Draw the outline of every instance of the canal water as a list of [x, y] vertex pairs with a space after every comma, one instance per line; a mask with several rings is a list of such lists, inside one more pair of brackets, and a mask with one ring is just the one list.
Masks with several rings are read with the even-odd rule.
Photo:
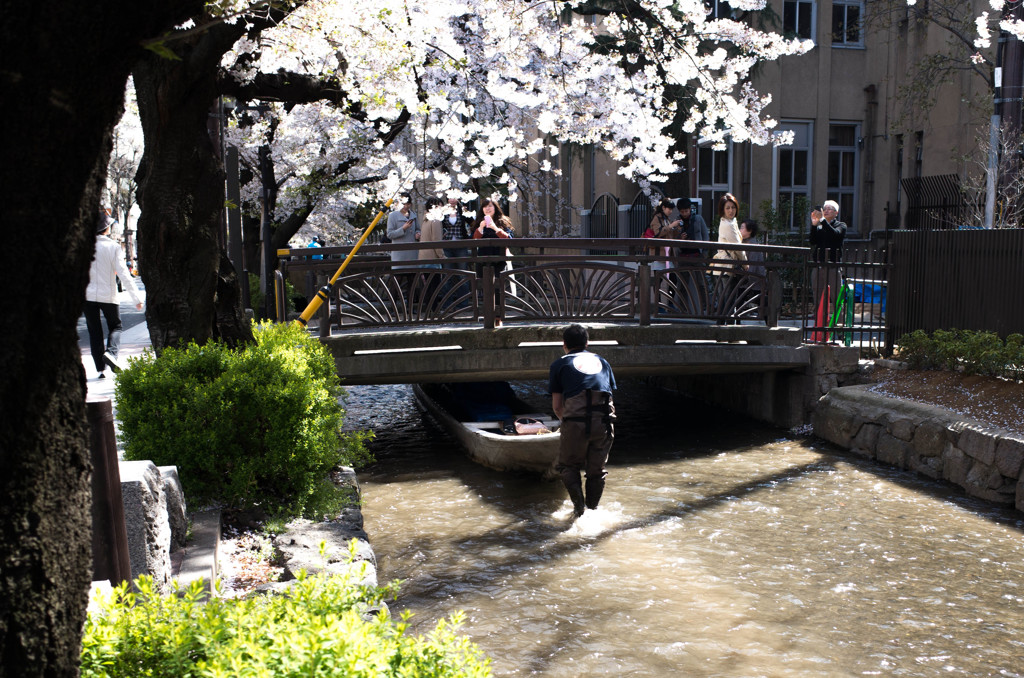
[[[634, 382], [626, 382], [617, 395], [619, 420], [602, 507], [574, 521], [562, 486], [532, 477], [488, 470], [472, 462], [417, 408], [409, 386], [350, 387], [346, 428], [374, 428], [376, 463], [360, 472], [366, 528], [377, 555], [380, 581], [403, 581], [393, 612], [412, 611], [412, 631], [422, 633], [458, 609], [466, 613], [464, 632], [492, 659], [495, 676], [937, 676], [1024, 676], [1024, 523], [1014, 514], [961, 498], [952, 489], [842, 454], [825, 445]], [[547, 400], [542, 384], [519, 384], [516, 388], [543, 405]]]

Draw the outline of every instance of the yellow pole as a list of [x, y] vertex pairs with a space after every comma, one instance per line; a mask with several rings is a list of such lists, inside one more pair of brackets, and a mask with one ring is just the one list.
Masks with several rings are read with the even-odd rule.
[[302, 313], [294, 322], [306, 328], [308, 322], [319, 309], [323, 302], [329, 299], [329, 295], [333, 286], [337, 280], [383, 216], [392, 204], [393, 198], [387, 200], [382, 210], [377, 214], [341, 265], [326, 285], [320, 288], [315, 296]]

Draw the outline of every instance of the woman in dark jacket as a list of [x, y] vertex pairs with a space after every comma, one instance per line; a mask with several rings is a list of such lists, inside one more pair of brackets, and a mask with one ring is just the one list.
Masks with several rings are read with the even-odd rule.
[[[511, 239], [514, 234], [510, 220], [504, 214], [499, 204], [490, 198], [481, 201], [480, 208], [480, 214], [476, 222], [472, 235], [472, 239]], [[504, 243], [497, 247], [478, 247], [478, 256], [507, 256], [508, 250]], [[484, 264], [477, 263], [477, 277], [482, 276]], [[496, 285], [495, 290], [495, 303], [497, 307], [499, 291]], [[495, 321], [496, 326], [501, 326], [501, 319], [500, 314]], [[498, 263], [495, 273], [497, 274], [502, 267]]]

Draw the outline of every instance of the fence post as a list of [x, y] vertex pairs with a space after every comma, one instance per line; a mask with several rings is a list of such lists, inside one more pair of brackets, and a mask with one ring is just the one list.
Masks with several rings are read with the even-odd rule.
[[579, 211], [581, 222], [580, 236], [583, 238], [588, 238], [592, 237], [591, 232], [592, 228], [591, 217], [592, 210], [588, 209], [580, 209]]
[[777, 327], [781, 309], [783, 284], [778, 273], [775, 269], [769, 269], [767, 273], [765, 284], [766, 303], [765, 310], [765, 319], [767, 327]]
[[90, 426], [90, 448], [93, 468], [92, 483], [92, 528], [93, 580], [109, 580], [113, 586], [131, 579], [130, 561], [120, 480], [111, 401], [106, 399], [86, 402], [87, 415]]
[[[330, 320], [331, 308], [330, 297], [321, 305], [320, 311], [319, 334], [320, 338], [324, 338], [329, 337], [331, 332], [330, 325]], [[335, 303], [339, 313], [339, 326], [341, 322], [340, 309], [340, 303]], [[333, 287], [331, 292], [334, 292]]]
[[632, 205], [618, 205], [617, 210], [617, 237], [623, 239], [632, 237], [630, 233], [631, 219], [630, 220]]
[[638, 269], [637, 284], [639, 312], [639, 326], [649, 326], [651, 322], [651, 270], [648, 262], [639, 262]]
[[274, 270], [274, 302], [275, 314], [277, 321], [282, 323], [287, 321], [287, 301], [283, 273], [279, 270]]
[[483, 266], [482, 273], [482, 306], [484, 327], [492, 330], [495, 326], [495, 301], [494, 297], [495, 283], [495, 268], [492, 263], [488, 263]]

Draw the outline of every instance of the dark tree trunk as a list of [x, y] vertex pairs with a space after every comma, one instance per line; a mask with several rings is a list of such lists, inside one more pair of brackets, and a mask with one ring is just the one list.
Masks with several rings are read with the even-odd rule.
[[138, 173], [140, 216], [138, 230], [140, 271], [147, 290], [147, 319], [152, 343], [157, 352], [182, 340], [203, 343], [212, 338], [223, 338], [232, 345], [252, 339], [251, 328], [241, 312], [236, 274], [217, 241], [225, 199], [223, 164], [208, 132], [208, 116], [218, 95], [217, 80], [219, 60], [241, 34], [241, 26], [218, 25], [191, 40], [172, 45], [182, 60], [167, 60], [151, 54], [136, 65], [134, 77], [145, 141], [145, 150]]
[[75, 327], [82, 308], [113, 127], [122, 110], [124, 86], [132, 64], [141, 57], [140, 41], [163, 33], [203, 6], [195, 0], [113, 0], [101, 4], [66, 1], [4, 3], [0, 12], [0, 39], [4, 54], [0, 68], [0, 167], [5, 233], [20, 249], [7, 262], [8, 291], [0, 297], [0, 550], [0, 676], [76, 676], [91, 573], [90, 460], [84, 402], [85, 378]]

